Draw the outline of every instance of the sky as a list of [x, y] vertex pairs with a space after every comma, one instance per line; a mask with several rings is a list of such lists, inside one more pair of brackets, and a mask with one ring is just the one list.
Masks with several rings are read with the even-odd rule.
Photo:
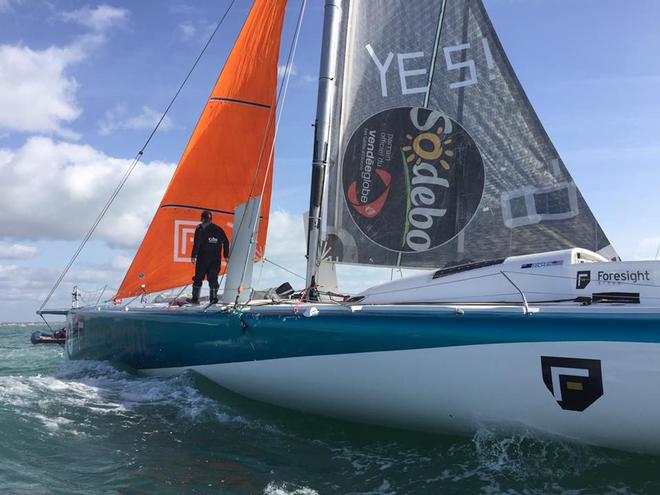
[[[39, 306], [129, 164], [140, 149], [228, 5], [230, 0], [165, 1], [0, 0], [0, 321], [32, 321]], [[660, 32], [657, 28], [660, 6], [656, 0], [637, 0], [623, 4], [613, 0], [484, 0], [485, 6], [520, 81], [556, 148], [611, 242], [623, 259], [653, 259], [660, 244], [659, 199], [660, 165]], [[238, 0], [123, 190], [49, 306], [66, 306], [73, 284], [79, 284], [87, 301], [110, 296], [123, 276], [157, 206], [252, 2]], [[308, 205], [312, 145], [323, 9], [321, 0], [309, 0], [276, 142], [276, 164], [267, 257], [299, 274], [304, 274], [304, 233], [302, 215]], [[340, 289], [353, 293], [390, 277], [390, 271], [339, 267]], [[268, 287], [287, 281], [300, 288], [301, 279], [266, 263], [255, 268], [255, 286]], [[283, 39], [289, 45], [300, 0], [290, 0]]]

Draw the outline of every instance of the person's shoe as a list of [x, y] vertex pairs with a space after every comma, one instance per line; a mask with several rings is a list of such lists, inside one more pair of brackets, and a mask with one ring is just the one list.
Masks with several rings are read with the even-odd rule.
[[193, 287], [192, 290], [192, 298], [188, 298], [187, 301], [190, 304], [194, 305], [198, 305], [199, 303], [199, 299], [201, 288], [199, 287]]
[[210, 289], [210, 293], [209, 302], [211, 304], [217, 304], [218, 302], [218, 289]]

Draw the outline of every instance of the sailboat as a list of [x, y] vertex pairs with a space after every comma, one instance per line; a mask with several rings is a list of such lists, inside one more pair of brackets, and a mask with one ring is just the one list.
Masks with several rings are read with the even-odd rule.
[[[510, 431], [522, 429], [577, 442], [633, 451], [660, 452], [660, 261], [621, 262], [541, 125], [515, 75], [480, 0], [408, 0], [404, 2], [326, 0], [309, 214], [306, 288], [295, 296], [258, 299], [251, 288], [251, 268], [264, 254], [271, 191], [279, 47], [286, 4], [285, 0], [255, 0], [154, 218], [112, 304], [67, 309], [67, 358], [119, 361], [149, 375], [168, 376], [190, 369], [243, 396], [291, 409], [354, 421], [428, 432], [469, 434], [485, 426]], [[209, 210], [233, 242], [221, 303], [204, 306], [182, 306], [137, 300], [191, 282], [191, 236], [202, 210]], [[341, 298], [336, 293], [332, 267], [337, 263], [427, 270]]]

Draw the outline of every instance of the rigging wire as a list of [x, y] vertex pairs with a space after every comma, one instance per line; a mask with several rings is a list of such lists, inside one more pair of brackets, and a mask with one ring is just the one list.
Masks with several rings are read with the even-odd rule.
[[[307, 0], [302, 0], [292, 41], [289, 49], [283, 79], [276, 98], [275, 104], [271, 109], [271, 113], [277, 108], [282, 107], [285, 101], [292, 68], [307, 2]], [[257, 184], [257, 179], [259, 175], [259, 171], [263, 162], [263, 147], [266, 143], [267, 137], [270, 131], [272, 120], [269, 115], [269, 121], [265, 132], [260, 155], [260, 159], [256, 169], [250, 192], [248, 196], [248, 200], [253, 197]], [[267, 178], [270, 171], [279, 124], [283, 112], [280, 112], [276, 120], [273, 138], [269, 153], [264, 177]], [[261, 189], [257, 206], [257, 215], [261, 208], [267, 180], [264, 180]], [[243, 284], [248, 265], [251, 261], [247, 255], [246, 260], [242, 268], [239, 289]], [[237, 235], [243, 225], [246, 215], [244, 214], [236, 231]], [[253, 231], [250, 241], [250, 245], [255, 242], [256, 231]], [[238, 301], [239, 293], [236, 298], [236, 304]]]
[[162, 114], [156, 125], [126, 171], [94, 222], [86, 234], [83, 239], [38, 310], [38, 314], [42, 311], [51, 298], [93, 234], [137, 165], [140, 161], [146, 149], [184, 87], [204, 54], [232, 8], [236, 0], [231, 0], [227, 8], [220, 18], [216, 26], [171, 100]]
[[269, 259], [267, 259], [264, 255], [263, 261], [270, 263], [275, 266], [295, 276], [304, 280], [305, 280], [305, 277], [297, 273], [296, 273], [289, 269]]
[[429, 71], [429, 75], [427, 89], [424, 100], [423, 107], [428, 107], [433, 79], [438, 51], [440, 43], [440, 39], [446, 10], [446, 0], [443, 0], [442, 3], [435, 37], [434, 44]]

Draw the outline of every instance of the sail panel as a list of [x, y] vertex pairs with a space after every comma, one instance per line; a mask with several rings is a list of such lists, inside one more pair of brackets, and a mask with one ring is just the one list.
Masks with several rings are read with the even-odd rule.
[[213, 221], [224, 229], [230, 239], [234, 228], [234, 213], [237, 206], [263, 194], [257, 242], [257, 258], [263, 253], [267, 231], [272, 179], [272, 151], [274, 132], [278, 57], [286, 0], [256, 0], [217, 82], [141, 245], [116, 296], [123, 298], [190, 284], [193, 273], [190, 258], [195, 227], [203, 210], [211, 210], [214, 216]]
[[410, 1], [363, 0], [350, 2], [344, 10], [344, 50], [340, 61], [341, 75], [336, 105], [341, 111], [335, 121], [336, 138], [332, 142], [324, 232], [332, 260], [346, 263], [423, 268], [442, 267], [516, 255], [574, 247], [614, 252], [542, 126], [513, 71], [480, 0]]

